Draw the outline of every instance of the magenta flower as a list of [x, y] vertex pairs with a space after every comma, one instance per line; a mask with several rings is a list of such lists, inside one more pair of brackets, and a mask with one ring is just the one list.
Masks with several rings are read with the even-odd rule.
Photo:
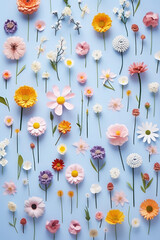
[[58, 86], [53, 86], [52, 91], [53, 89], [53, 93], [51, 92], [47, 92], [46, 96], [52, 101], [47, 103], [47, 107], [51, 109], [54, 109], [55, 114], [59, 116], [63, 115], [62, 114], [62, 110], [63, 110], [62, 106], [63, 106], [68, 110], [72, 110], [74, 107], [75, 106], [65, 101], [68, 100], [74, 97], [76, 95], [73, 93], [71, 93], [71, 89], [70, 86], [65, 86], [61, 95]]
[[80, 223], [76, 220], [72, 220], [70, 223], [69, 229], [68, 230], [71, 234], [76, 235], [81, 231], [81, 227]]
[[3, 194], [6, 195], [14, 195], [16, 192], [16, 187], [14, 183], [15, 182], [5, 182], [3, 186], [3, 187], [5, 190]]
[[51, 221], [47, 221], [46, 224], [46, 228], [50, 233], [55, 234], [58, 230], [60, 227], [59, 220], [49, 220]]

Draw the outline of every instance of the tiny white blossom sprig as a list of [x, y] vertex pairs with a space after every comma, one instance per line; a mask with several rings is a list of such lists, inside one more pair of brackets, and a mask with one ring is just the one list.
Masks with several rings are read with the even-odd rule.
[[74, 30], [77, 30], [78, 34], [80, 34], [80, 28], [82, 28], [82, 27], [79, 21], [76, 21], [72, 18], [74, 17], [70, 17], [70, 18], [69, 22], [73, 24], [74, 24]]
[[88, 7], [86, 3], [83, 7], [81, 6], [82, 2], [81, 0], [78, 0], [78, 5], [81, 12], [81, 17], [83, 18], [87, 12], [88, 15], [90, 12], [89, 8]]
[[3, 171], [5, 166], [7, 165], [8, 161], [4, 158], [6, 155], [7, 154], [5, 149], [9, 144], [9, 139], [5, 138], [4, 140], [0, 142], [0, 164], [2, 167], [2, 174], [3, 176]]
[[37, 48], [37, 58], [39, 58], [41, 53], [44, 53], [45, 49], [45, 47], [43, 47], [43, 43], [47, 41], [48, 40], [44, 35], [42, 38], [41, 36], [40, 43], [40, 44]]
[[56, 23], [54, 24], [56, 25], [52, 25], [51, 28], [53, 28], [55, 31], [55, 37], [57, 32], [57, 31], [61, 29], [62, 27], [62, 20], [64, 20], [65, 16], [63, 12], [62, 12], [60, 16], [58, 16], [58, 12], [56, 11], [52, 12], [52, 13], [57, 19]]
[[129, 8], [129, 2], [125, 0], [120, 0], [120, 2], [121, 8], [119, 9], [116, 7], [113, 8], [113, 12], [116, 16], [117, 14], [118, 19], [124, 24], [127, 36], [128, 36], [127, 22], [131, 14], [132, 13], [128, 10], [125, 9], [128, 8]]
[[36, 78], [36, 82], [38, 88], [38, 72], [40, 71], [41, 67], [41, 63], [38, 61], [33, 61], [31, 65], [31, 69], [34, 71]]

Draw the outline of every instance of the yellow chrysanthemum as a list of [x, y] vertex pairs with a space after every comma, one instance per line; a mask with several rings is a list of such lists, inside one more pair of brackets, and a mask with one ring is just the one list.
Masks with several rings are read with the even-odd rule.
[[92, 23], [92, 25], [95, 31], [100, 32], [105, 32], [110, 29], [110, 28], [112, 25], [112, 21], [110, 17], [104, 13], [99, 13], [95, 16], [94, 17]]
[[18, 105], [23, 108], [27, 108], [31, 107], [36, 103], [37, 99], [37, 94], [34, 88], [33, 88], [29, 86], [22, 86], [16, 90], [15, 93], [14, 99], [17, 104]]
[[112, 209], [114, 210], [110, 210], [107, 214], [105, 221], [110, 224], [114, 225], [118, 223], [118, 224], [122, 224], [122, 221], [123, 223], [125, 217], [122, 211], [121, 211], [117, 209]]

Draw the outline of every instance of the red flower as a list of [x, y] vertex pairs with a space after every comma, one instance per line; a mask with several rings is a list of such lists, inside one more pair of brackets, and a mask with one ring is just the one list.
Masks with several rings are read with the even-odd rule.
[[132, 24], [131, 28], [133, 32], [138, 32], [139, 30], [139, 28], [137, 24]]
[[131, 76], [135, 74], [136, 73], [142, 73], [146, 71], [147, 71], [147, 65], [143, 64], [145, 63], [143, 62], [139, 63], [134, 63], [128, 67], [130, 68], [128, 69], [131, 75]]
[[145, 35], [141, 35], [141, 39], [144, 40], [146, 38]]
[[107, 185], [107, 189], [108, 191], [112, 191], [114, 188], [114, 187], [113, 183], [109, 182]]
[[21, 224], [24, 226], [27, 222], [28, 221], [24, 218], [23, 217], [20, 221], [20, 225]]
[[132, 115], [136, 117], [140, 115], [140, 113], [139, 109], [133, 109], [132, 111]]
[[143, 179], [147, 181], [151, 180], [150, 179], [149, 174], [145, 173], [143, 175]]
[[154, 169], [156, 172], [160, 171], [160, 165], [157, 161], [154, 165]]
[[65, 165], [64, 166], [64, 161], [60, 159], [55, 159], [52, 163], [52, 167], [54, 170], [59, 172], [60, 171], [63, 169]]
[[150, 108], [150, 103], [148, 102], [145, 103], [145, 108], [148, 109]]
[[31, 149], [34, 149], [35, 148], [35, 144], [33, 143], [30, 144]]

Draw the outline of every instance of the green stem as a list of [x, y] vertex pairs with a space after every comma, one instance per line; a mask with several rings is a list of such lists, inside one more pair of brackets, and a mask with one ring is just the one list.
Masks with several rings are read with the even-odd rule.
[[28, 196], [30, 196], [30, 188], [28, 175], [28, 170], [26, 171], [27, 175], [28, 185]]
[[135, 13], [134, 6], [134, 0], [131, 0], [132, 7], [133, 17]]
[[55, 240], [55, 232], [53, 235], [53, 240]]
[[135, 144], [135, 136], [136, 124], [136, 117], [135, 115], [134, 124], [133, 137], [133, 144]]
[[35, 218], [33, 218], [34, 231], [33, 236], [33, 240], [35, 240]]
[[99, 158], [98, 160], [98, 183], [99, 181]]
[[34, 165], [34, 171], [36, 171], [36, 165], [35, 158], [34, 149], [32, 147], [32, 153]]
[[13, 128], [11, 124], [10, 134], [10, 138], [12, 138], [12, 136]]
[[117, 240], [117, 232], [116, 225], [118, 224], [115, 224], [115, 239]]
[[155, 92], [154, 94], [154, 108], [153, 113], [153, 117], [155, 117]]
[[47, 93], [47, 79], [45, 79], [45, 93]]
[[87, 59], [86, 56], [88, 55], [85, 55], [85, 69], [87, 66]]
[[76, 184], [76, 188], [77, 196], [77, 201], [76, 206], [78, 209], [78, 184]]
[[102, 218], [100, 222], [99, 228], [101, 228], [102, 224]]
[[119, 153], [122, 165], [124, 172], [125, 170], [125, 168], [122, 156], [121, 151], [121, 149], [119, 145], [118, 147]]
[[37, 135], [37, 153], [38, 165], [39, 163], [39, 137]]
[[98, 123], [99, 129], [100, 139], [102, 136], [101, 131], [100, 120], [99, 113], [97, 113]]
[[151, 25], [151, 41], [150, 52], [150, 56], [152, 53], [152, 31], [153, 29]]
[[57, 173], [57, 181], [59, 181], [59, 170]]
[[147, 108], [146, 119], [148, 119], [148, 110]]
[[121, 51], [121, 67], [119, 72], [119, 76], [121, 74], [123, 67], [123, 53]]
[[63, 208], [62, 197], [60, 197], [61, 207], [61, 214], [62, 224], [63, 222]]
[[96, 59], [96, 65], [97, 77], [97, 89], [98, 87], [98, 61]]
[[56, 63], [56, 73], [58, 81], [60, 81], [58, 70], [58, 63]]
[[51, 0], [50, 1], [50, 13], [52, 13], [52, 4]]
[[55, 144], [56, 146], [59, 141], [62, 135], [62, 133], [60, 133], [60, 135]]
[[82, 133], [83, 119], [83, 94], [81, 90], [81, 97], [82, 95], [81, 100], [81, 122], [80, 133], [80, 137]]
[[127, 113], [129, 110], [129, 97], [128, 95], [127, 104]]
[[16, 62], [16, 83], [17, 85], [17, 81], [18, 69], [18, 59]]
[[7, 81], [9, 80], [5, 80], [5, 89], [7, 89]]
[[[86, 112], [86, 135], [88, 139], [88, 112]], [[89, 98], [88, 97], [88, 99], [89, 99]]]
[[17, 155], [18, 153], [18, 133], [16, 133], [16, 137], [17, 147]]
[[89, 208], [89, 198], [87, 198], [87, 208]]
[[138, 73], [139, 85], [139, 95], [138, 104], [138, 108], [140, 108], [141, 100], [141, 90], [142, 92], [141, 87], [141, 80], [140, 73]]
[[156, 73], [158, 73], [159, 64], [159, 60], [157, 60], [157, 64]]
[[143, 40], [142, 38], [142, 42], [140, 55], [142, 55], [143, 51]]
[[36, 38], [36, 42], [38, 42], [38, 29], [37, 31]]
[[111, 191], [110, 192], [110, 206], [112, 210], [112, 202]]
[[149, 218], [148, 222], [149, 220], [148, 232], [148, 236], [150, 232], [150, 230], [151, 220]]
[[136, 31], [135, 34], [135, 55], [137, 55], [137, 44]]
[[97, 210], [97, 194], [95, 192], [95, 207]]
[[3, 168], [3, 165], [1, 169], [2, 175], [3, 175], [4, 166]]
[[128, 31], [126, 23], [124, 23], [125, 28], [127, 37], [128, 37]]
[[21, 111], [20, 120], [20, 132], [22, 128], [22, 124], [23, 112], [23, 107], [21, 107]]
[[158, 172], [156, 172], [156, 196], [158, 196]]
[[132, 168], [132, 172], [133, 184], [133, 207], [135, 207], [135, 194], [134, 181], [134, 168]]
[[104, 47], [105, 52], [106, 51], [106, 47], [105, 38], [105, 33], [103, 31], [103, 35]]
[[45, 185], [45, 201], [47, 201], [47, 185]]
[[29, 41], [29, 13], [28, 15], [28, 27], [27, 38], [28, 43]]
[[72, 213], [72, 196], [71, 198], [71, 215]]
[[130, 240], [131, 236], [132, 225], [131, 227], [130, 225], [129, 232], [129, 240]]

